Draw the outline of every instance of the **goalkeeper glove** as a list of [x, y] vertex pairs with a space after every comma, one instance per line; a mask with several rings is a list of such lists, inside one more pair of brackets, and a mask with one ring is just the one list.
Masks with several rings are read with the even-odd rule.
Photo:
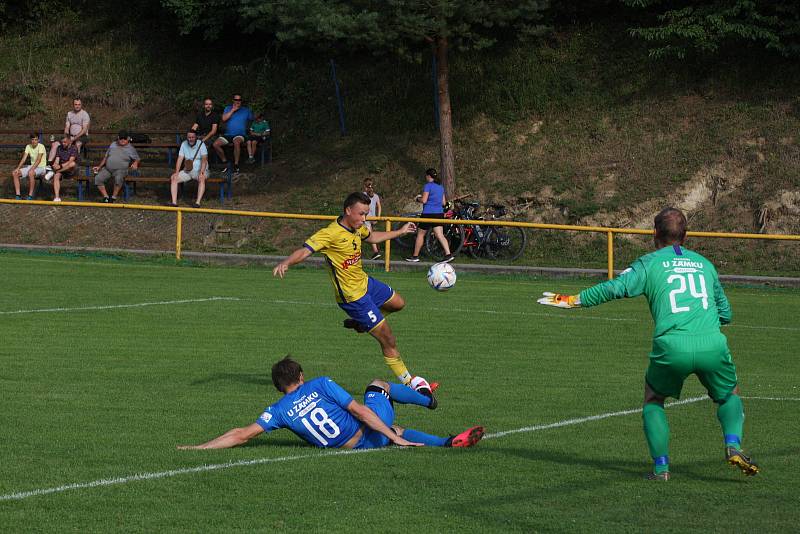
[[544, 292], [543, 297], [536, 300], [540, 304], [563, 308], [576, 308], [581, 306], [580, 298], [579, 295], [565, 295], [549, 292]]

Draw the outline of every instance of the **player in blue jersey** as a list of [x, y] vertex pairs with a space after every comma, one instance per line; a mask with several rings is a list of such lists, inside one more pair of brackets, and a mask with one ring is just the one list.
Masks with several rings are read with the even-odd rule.
[[365, 390], [363, 405], [354, 400], [351, 395], [329, 377], [321, 377], [306, 381], [301, 365], [287, 356], [272, 367], [272, 382], [284, 395], [280, 400], [266, 408], [255, 423], [245, 427], [232, 429], [218, 437], [202, 444], [177, 447], [181, 449], [214, 449], [236, 447], [263, 433], [286, 427], [306, 442], [321, 448], [367, 449], [384, 447], [390, 444], [406, 446], [471, 447], [483, 437], [484, 427], [475, 426], [455, 436], [441, 437], [394, 425], [394, 413], [393, 402], [430, 407], [433, 399], [402, 384], [373, 380]]

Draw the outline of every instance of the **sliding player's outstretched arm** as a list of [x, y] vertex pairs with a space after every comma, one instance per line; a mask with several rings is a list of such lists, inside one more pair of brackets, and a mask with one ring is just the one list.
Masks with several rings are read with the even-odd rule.
[[196, 445], [187, 445], [179, 446], [176, 448], [180, 450], [199, 449], [219, 449], [236, 447], [245, 443], [264, 431], [259, 425], [254, 423], [246, 427], [232, 429], [218, 437], [204, 443]]
[[304, 246], [297, 249], [273, 269], [273, 276], [278, 276], [282, 278], [290, 266], [300, 263], [312, 254], [312, 251]]
[[393, 431], [379, 418], [375, 412], [368, 407], [361, 404], [354, 400], [347, 406], [347, 410], [357, 419], [373, 430], [379, 432], [388, 438], [394, 444], [400, 446], [423, 446], [423, 444], [410, 442], [399, 436]]

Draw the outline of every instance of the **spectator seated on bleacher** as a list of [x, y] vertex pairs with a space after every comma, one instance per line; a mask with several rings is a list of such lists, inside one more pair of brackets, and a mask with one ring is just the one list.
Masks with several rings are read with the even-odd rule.
[[[39, 136], [35, 133], [30, 133], [30, 143], [25, 148], [22, 156], [17, 166], [12, 172], [12, 176], [15, 189], [15, 200], [21, 200], [21, 179], [27, 179], [29, 189], [26, 200], [34, 200], [35, 182], [36, 178], [43, 178], [47, 171], [47, 152], [44, 146], [39, 143]], [[26, 157], [30, 159], [29, 165], [23, 167]]]
[[225, 107], [221, 118], [225, 125], [225, 132], [216, 139], [213, 146], [222, 163], [227, 167], [227, 157], [224, 150], [225, 146], [232, 143], [233, 145], [234, 167], [233, 172], [239, 174], [239, 162], [242, 148], [241, 145], [245, 143], [249, 124], [253, 121], [254, 117], [252, 111], [247, 107], [243, 107], [241, 95], [235, 94], [231, 105]]
[[45, 176], [46, 180], [51, 176], [53, 181], [54, 195], [53, 202], [61, 202], [60, 193], [60, 185], [62, 179], [73, 179], [78, 173], [78, 167], [80, 158], [78, 149], [72, 142], [72, 138], [69, 134], [64, 134], [56, 151], [55, 157], [52, 163], [52, 171], [48, 171]]
[[221, 123], [221, 119], [219, 113], [213, 110], [213, 102], [210, 98], [206, 98], [203, 103], [203, 108], [198, 114], [193, 125], [192, 124], [191, 130], [195, 131], [202, 142], [207, 145], [215, 140], [217, 134]]
[[[81, 147], [88, 141], [88, 132], [90, 124], [90, 117], [88, 113], [82, 109], [82, 100], [76, 97], [73, 101], [73, 109], [67, 113], [64, 134], [70, 136], [71, 141], [80, 154]], [[48, 159], [50, 162], [54, 161], [56, 151], [61, 143], [58, 141], [53, 141]]]
[[[121, 131], [118, 135], [118, 139], [109, 146], [101, 162], [92, 169], [96, 173], [95, 184], [103, 197], [103, 202], [112, 203], [116, 201], [120, 192], [124, 185], [124, 181], [130, 169], [137, 171], [141, 160], [136, 150], [130, 143], [128, 131]], [[109, 197], [105, 184], [113, 175], [114, 181], [113, 194]]]
[[253, 164], [255, 163], [255, 155], [258, 143], [265, 142], [270, 133], [270, 124], [264, 117], [262, 113], [259, 113], [251, 124], [249, 130], [249, 134], [247, 139], [248, 163]]
[[181, 145], [178, 154], [175, 170], [170, 180], [171, 198], [170, 206], [177, 207], [177, 200], [179, 184], [187, 182], [194, 179], [198, 181], [197, 196], [193, 207], [199, 208], [205, 191], [206, 181], [208, 174], [208, 152], [204, 143], [198, 139], [197, 133], [191, 130], [186, 135], [186, 139]]

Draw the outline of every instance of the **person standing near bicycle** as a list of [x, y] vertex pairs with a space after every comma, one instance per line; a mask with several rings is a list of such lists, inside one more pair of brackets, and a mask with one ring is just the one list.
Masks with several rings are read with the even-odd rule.
[[[444, 207], [446, 200], [444, 189], [436, 169], [428, 168], [425, 177], [426, 182], [422, 194], [416, 196], [415, 200], [423, 204], [421, 218], [444, 219]], [[425, 241], [426, 232], [431, 229], [441, 245], [445, 255], [442, 261], [449, 263], [455, 259], [451, 253], [448, 242], [443, 233], [443, 225], [435, 223], [419, 223], [414, 249], [412, 256], [404, 259], [409, 262], [420, 262], [419, 254]]]

